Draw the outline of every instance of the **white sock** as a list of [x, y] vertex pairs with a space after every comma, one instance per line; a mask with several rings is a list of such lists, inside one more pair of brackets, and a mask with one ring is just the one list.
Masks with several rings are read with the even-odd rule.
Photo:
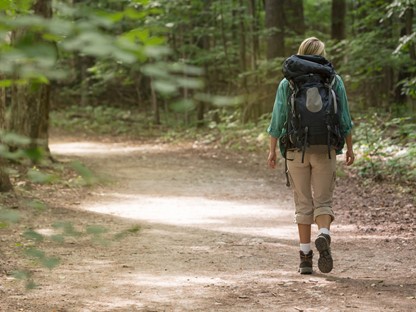
[[311, 247], [310, 243], [304, 244], [300, 243], [300, 249], [305, 255], [309, 253], [311, 249]]
[[325, 228], [321, 228], [320, 230], [319, 228], [319, 234], [318, 235], [322, 233], [323, 234], [330, 235], [330, 233], [329, 229]]

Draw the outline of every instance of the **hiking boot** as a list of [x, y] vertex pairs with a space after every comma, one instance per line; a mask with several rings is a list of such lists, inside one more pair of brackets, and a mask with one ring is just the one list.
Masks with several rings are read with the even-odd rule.
[[305, 255], [303, 251], [300, 251], [300, 263], [298, 271], [301, 273], [299, 274], [312, 274], [312, 268], [313, 260], [312, 262], [313, 256], [313, 252], [311, 249], [308, 254]]
[[315, 241], [315, 245], [319, 253], [318, 266], [319, 270], [323, 273], [328, 273], [332, 270], [333, 266], [333, 259], [332, 259], [330, 246], [331, 242], [331, 238], [329, 235], [321, 233], [321, 235], [320, 233]]

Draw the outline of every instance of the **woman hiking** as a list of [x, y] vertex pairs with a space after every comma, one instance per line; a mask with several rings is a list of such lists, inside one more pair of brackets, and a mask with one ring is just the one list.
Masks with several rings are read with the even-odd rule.
[[[280, 154], [285, 158], [287, 178], [293, 190], [295, 209], [295, 223], [297, 223], [300, 247], [300, 263], [298, 271], [302, 274], [311, 274], [313, 270], [313, 251], [311, 247], [311, 226], [315, 223], [318, 228], [318, 235], [313, 242], [319, 254], [318, 265], [319, 270], [324, 273], [329, 273], [333, 267], [333, 261], [331, 253], [331, 238], [330, 227], [335, 217], [332, 206], [336, 174], [336, 155], [341, 154], [345, 143], [346, 147], [345, 160], [347, 165], [352, 165], [354, 161], [354, 156], [351, 131], [352, 125], [345, 88], [342, 80], [333, 70], [332, 66], [325, 58], [325, 43], [314, 37], [305, 39], [300, 45], [297, 54], [286, 60], [283, 70], [285, 77], [280, 83], [278, 87], [270, 124], [267, 130], [270, 136], [270, 148], [268, 158], [268, 165], [271, 169], [276, 167], [277, 155], [276, 151], [279, 142]], [[324, 125], [320, 127], [318, 122], [311, 120], [317, 116], [329, 116], [329, 109], [334, 117], [329, 122], [327, 117]]]

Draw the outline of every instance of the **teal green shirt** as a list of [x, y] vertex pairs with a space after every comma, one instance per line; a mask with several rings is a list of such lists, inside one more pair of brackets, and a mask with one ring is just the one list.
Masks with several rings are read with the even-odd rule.
[[[285, 135], [286, 131], [285, 125], [287, 120], [288, 98], [290, 90], [288, 80], [284, 78], [280, 83], [278, 87], [274, 104], [271, 120], [267, 131], [272, 137], [280, 139], [281, 137]], [[341, 106], [341, 112], [340, 129], [343, 136], [345, 137], [352, 131], [352, 124], [347, 97], [343, 81], [340, 76], [337, 75], [334, 90], [338, 96], [339, 102], [338, 104]], [[283, 156], [284, 153], [284, 147], [280, 145], [280, 151]], [[342, 153], [342, 150], [338, 150], [337, 154]]]

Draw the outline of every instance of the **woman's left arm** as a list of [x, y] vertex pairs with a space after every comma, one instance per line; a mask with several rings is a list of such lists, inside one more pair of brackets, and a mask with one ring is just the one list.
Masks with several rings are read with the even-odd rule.
[[355, 159], [355, 156], [353, 150], [352, 136], [351, 132], [346, 136], [345, 140], [346, 139], [347, 150], [346, 153], [346, 165], [352, 165]]
[[347, 148], [346, 155], [346, 163], [348, 166], [353, 164], [355, 157], [353, 150], [352, 133], [352, 129], [353, 125], [352, 120], [350, 114], [348, 101], [346, 93], [345, 87], [341, 78], [341, 77], [337, 76], [337, 82], [336, 90], [339, 100], [341, 107], [341, 115], [340, 122], [341, 130], [342, 134], [345, 138]]

